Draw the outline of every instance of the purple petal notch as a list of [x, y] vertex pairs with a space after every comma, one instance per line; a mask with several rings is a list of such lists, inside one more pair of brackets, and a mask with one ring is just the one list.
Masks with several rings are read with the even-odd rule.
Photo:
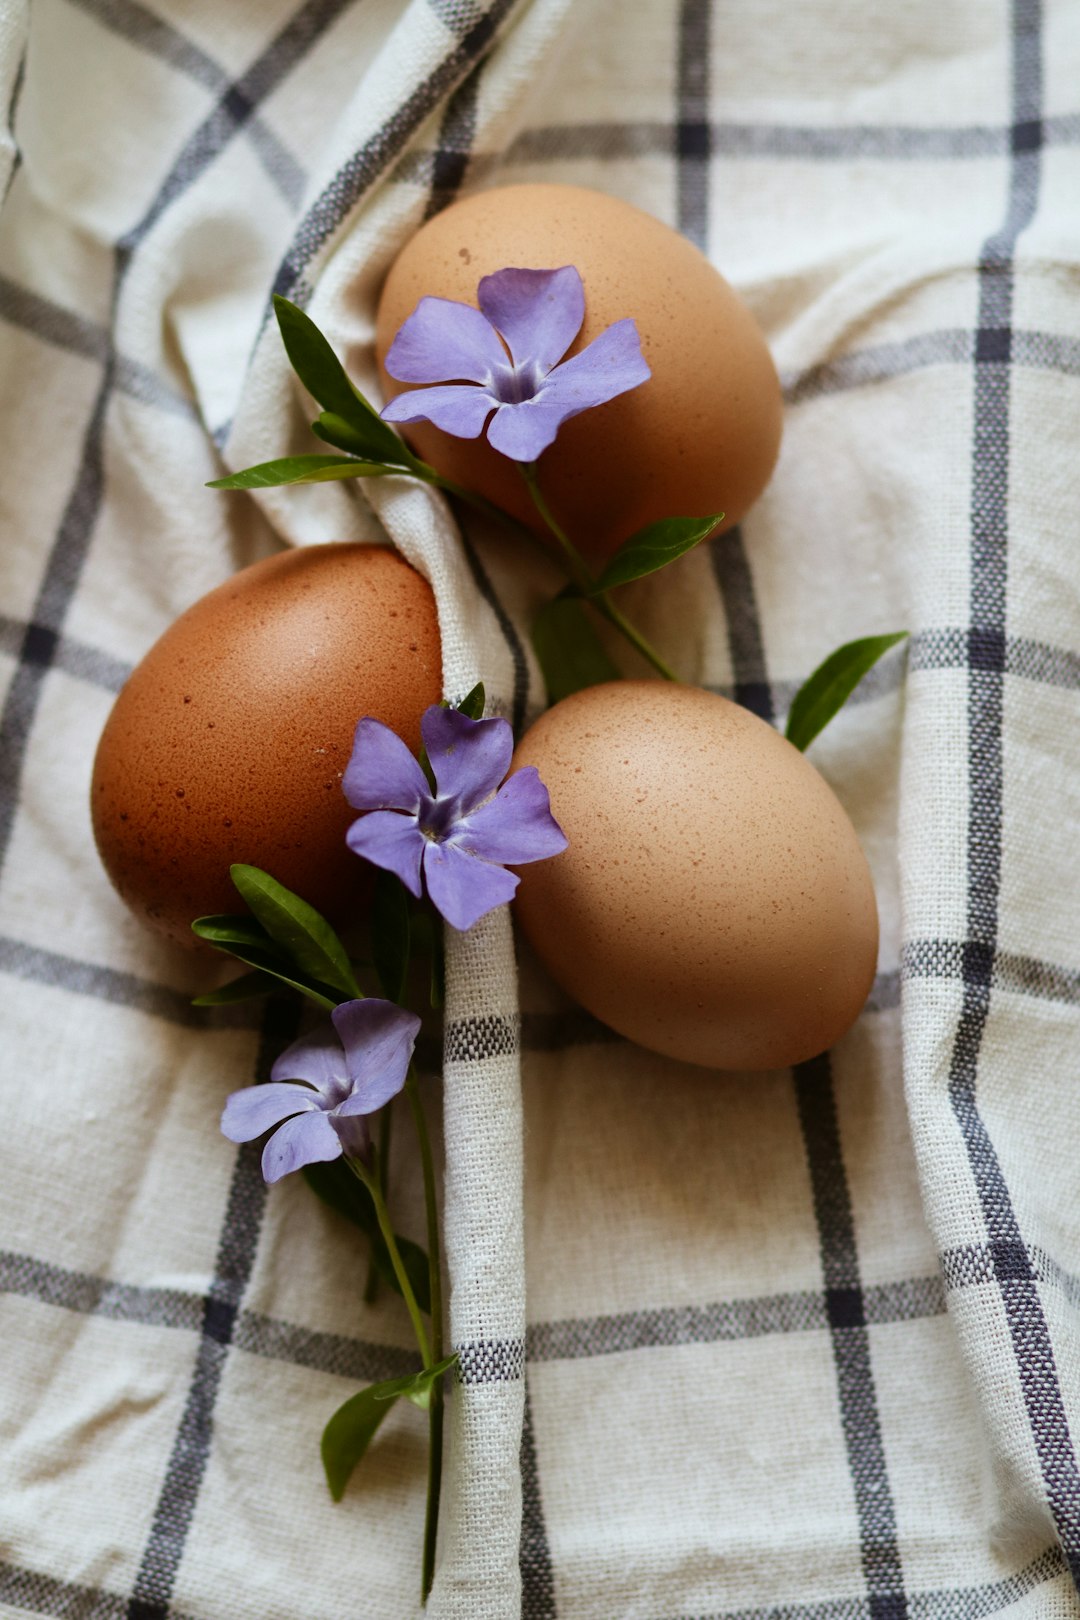
[[552, 444], [564, 422], [646, 382], [650, 376], [633, 319], [616, 321], [570, 360], [562, 359], [581, 329], [585, 307], [584, 285], [576, 267], [569, 265], [554, 270], [508, 267], [481, 279], [478, 289], [479, 310], [457, 301], [424, 297], [396, 335], [384, 362], [388, 373], [399, 381], [435, 385], [400, 394], [383, 409], [383, 418], [396, 423], [426, 419], [455, 437], [476, 438], [486, 429], [491, 446], [512, 460], [531, 464]]

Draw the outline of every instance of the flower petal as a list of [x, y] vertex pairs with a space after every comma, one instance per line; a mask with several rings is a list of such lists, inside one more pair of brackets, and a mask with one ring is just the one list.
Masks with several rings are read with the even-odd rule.
[[343, 790], [349, 803], [358, 810], [394, 809], [416, 814], [429, 788], [421, 767], [400, 737], [383, 723], [371, 717], [363, 717], [356, 727], [351, 757], [343, 777]]
[[436, 779], [440, 799], [457, 798], [460, 802], [460, 814], [465, 814], [491, 796], [507, 774], [513, 752], [513, 733], [509, 722], [499, 717], [473, 720], [456, 710], [430, 706], [421, 719], [422, 736]]
[[487, 430], [489, 442], [499, 452], [517, 461], [533, 461], [551, 444], [565, 421], [640, 385], [652, 375], [640, 351], [635, 323], [629, 318], [611, 325], [579, 354], [555, 367], [533, 399], [501, 407]]
[[372, 1113], [402, 1089], [421, 1023], [420, 1017], [378, 997], [346, 1002], [333, 1010], [331, 1017], [344, 1049], [352, 1093], [335, 1111], [343, 1116]]
[[353, 852], [382, 868], [394, 872], [415, 897], [421, 896], [420, 872], [422, 855], [428, 842], [420, 830], [416, 818], [391, 811], [374, 811], [354, 822], [346, 832], [346, 843]]
[[453, 842], [466, 853], [474, 854], [485, 861], [517, 865], [548, 858], [562, 852], [568, 845], [567, 838], [551, 814], [548, 791], [534, 766], [526, 766], [513, 773], [494, 799], [477, 810], [463, 822]]
[[316, 1099], [316, 1106], [329, 1106], [335, 1094], [340, 1095], [341, 1083], [346, 1078], [345, 1061], [340, 1041], [329, 1024], [324, 1023], [309, 1034], [302, 1036], [285, 1050], [273, 1064], [270, 1077], [272, 1082], [305, 1081], [314, 1087], [324, 1100], [320, 1102]]
[[251, 1141], [293, 1115], [318, 1109], [321, 1103], [315, 1093], [298, 1085], [267, 1083], [246, 1088], [228, 1096], [221, 1120], [221, 1130], [228, 1140], [238, 1143]]
[[386, 406], [381, 413], [384, 420], [400, 423], [427, 420], [456, 437], [475, 438], [480, 435], [491, 411], [497, 408], [500, 402], [483, 388], [469, 384], [452, 384], [426, 388], [419, 388], [400, 395]]
[[308, 1164], [333, 1160], [342, 1154], [341, 1142], [326, 1113], [320, 1111], [303, 1115], [286, 1121], [269, 1139], [262, 1155], [262, 1173], [267, 1183], [273, 1184], [287, 1174]]
[[424, 873], [430, 898], [445, 920], [461, 931], [467, 930], [485, 914], [512, 899], [519, 882], [517, 876], [500, 867], [468, 854], [451, 843], [439, 844], [429, 843], [425, 852]]
[[517, 367], [532, 360], [546, 373], [557, 364], [578, 334], [584, 318], [585, 302], [582, 279], [575, 266], [569, 265], [555, 270], [508, 268], [481, 279], [478, 290], [479, 308], [505, 340]]
[[467, 380], [477, 383], [488, 382], [496, 368], [506, 366], [506, 353], [493, 327], [479, 310], [457, 301], [425, 296], [399, 329], [386, 356], [385, 367], [389, 375], [400, 381], [418, 383], [444, 383]]

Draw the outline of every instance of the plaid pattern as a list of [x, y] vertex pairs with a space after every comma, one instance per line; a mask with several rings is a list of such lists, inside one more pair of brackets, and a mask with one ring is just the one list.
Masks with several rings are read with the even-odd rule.
[[[450, 1401], [444, 1531], [431, 1615], [462, 1620], [1065, 1620], [1080, 1615], [1080, 1230], [1072, 1098], [1080, 976], [1074, 837], [1080, 794], [1067, 754], [1080, 680], [1075, 559], [1080, 17], [1068, 2], [735, 9], [705, 0], [328, 0], [221, 8], [163, 0], [40, 0], [0, 12], [0, 183], [0, 334], [6, 378], [0, 673], [0, 942], [8, 1135], [23, 1145], [0, 1189], [5, 1483], [0, 1488], [0, 1613], [186, 1620], [289, 1620], [413, 1615], [423, 1501], [422, 1423], [395, 1409], [380, 1433], [374, 1465], [335, 1509], [322, 1488], [314, 1437], [357, 1381], [397, 1375], [416, 1363], [395, 1301], [363, 1307], [355, 1244], [299, 1187], [263, 1188], [254, 1156], [215, 1137], [221, 1096], [262, 1073], [297, 1028], [295, 1006], [192, 1010], [202, 970], [140, 934], [97, 870], [86, 811], [91, 746], [129, 666], [188, 601], [278, 543], [390, 535], [437, 590], [450, 696], [480, 677], [515, 723], [535, 711], [540, 691], [523, 628], [541, 589], [486, 532], [462, 536], [427, 492], [378, 486], [368, 502], [332, 485], [227, 500], [200, 491], [219, 470], [308, 445], [301, 407], [266, 313], [273, 288], [304, 302], [370, 382], [373, 309], [384, 270], [411, 229], [468, 187], [530, 179], [569, 179], [637, 201], [699, 242], [747, 296], [771, 339], [790, 410], [774, 484], [743, 525], [638, 594], [636, 616], [690, 676], [776, 720], [822, 653], [854, 634], [910, 626], [911, 642], [878, 667], [813, 753], [853, 815], [873, 867], [884, 921], [881, 968], [864, 1016], [834, 1051], [790, 1075], [705, 1076], [632, 1048], [560, 998], [496, 916], [451, 948], [443, 1071], [450, 1324], [462, 1371]], [[423, 1230], [405, 1131], [394, 1193], [406, 1231]]]

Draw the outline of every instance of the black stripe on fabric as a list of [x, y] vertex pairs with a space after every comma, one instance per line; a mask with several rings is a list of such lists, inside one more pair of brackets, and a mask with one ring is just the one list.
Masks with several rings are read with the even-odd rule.
[[524, 1417], [520, 1454], [520, 1468], [522, 1492], [522, 1522], [519, 1561], [522, 1589], [521, 1620], [556, 1620], [557, 1612], [551, 1551], [545, 1521], [530, 1389], [526, 1376]]
[[712, 146], [709, 122], [709, 87], [708, 78], [711, 8], [711, 0], [680, 0], [677, 42], [676, 118], [675, 135], [676, 218], [679, 230], [707, 254], [709, 223], [709, 163]]
[[1018, 1247], [1004, 1240], [994, 1242], [965, 1244], [943, 1252], [940, 1258], [945, 1287], [951, 1291], [1003, 1281], [1024, 1280], [1030, 1277], [1055, 1289], [1073, 1309], [1080, 1308], [1080, 1276], [1067, 1270], [1039, 1246]]
[[[112, 1320], [192, 1332], [202, 1331], [205, 1323], [205, 1301], [199, 1294], [142, 1285], [126, 1284], [57, 1266], [26, 1254], [0, 1250], [0, 1291], [55, 1308]], [[241, 1308], [236, 1315], [231, 1340], [233, 1348], [264, 1359], [275, 1360], [360, 1382], [400, 1376], [420, 1369], [416, 1350], [321, 1332]]]
[[[17, 283], [6, 276], [0, 274], [0, 319], [56, 347], [104, 364], [109, 354], [110, 341], [107, 329]], [[115, 360], [115, 385], [118, 390], [142, 402], [194, 421], [200, 420], [196, 404], [145, 365], [118, 354]]]
[[[277, 271], [272, 292], [305, 302], [302, 278], [312, 260], [345, 220], [367, 188], [388, 167], [427, 116], [494, 41], [498, 28], [519, 0], [494, 0], [470, 25], [458, 43], [416, 87], [385, 124], [338, 171], [304, 217]], [[461, 11], [449, 1], [452, 13]]]
[[[116, 246], [110, 315], [115, 319], [128, 267], [137, 248], [168, 206], [202, 174], [253, 114], [257, 100], [275, 90], [349, 0], [309, 0], [252, 65], [238, 87], [231, 87], [184, 145], [145, 214]], [[35, 626], [57, 637], [78, 584], [102, 502], [104, 433], [108, 402], [115, 386], [119, 363], [111, 333], [100, 386], [84, 436], [78, 471], [46, 567], [31, 617]], [[10, 684], [0, 718], [0, 784], [6, 796], [0, 799], [0, 867], [6, 856], [16, 810], [18, 785], [49, 662], [33, 658], [20, 663]]]
[[[229, 91], [229, 76], [209, 55], [166, 21], [135, 0], [69, 0], [131, 45], [157, 57], [216, 95]], [[302, 167], [273, 130], [256, 113], [248, 123], [245, 131], [268, 176], [293, 210], [299, 206], [306, 178]]]
[[[992, 963], [985, 970], [989, 977], [982, 987], [1072, 1005], [1080, 1005], [1080, 969], [997, 949], [994, 953]], [[985, 948], [982, 942], [971, 940], [919, 939], [910, 941], [901, 950], [901, 975], [904, 980], [930, 979], [963, 980], [972, 962], [985, 958]]]
[[[777, 696], [767, 677], [761, 628], [752, 576], [740, 528], [736, 526], [709, 542], [710, 559], [722, 602], [726, 621], [733, 679], [732, 698], [767, 722], [773, 722], [778, 712]], [[793, 682], [792, 698], [798, 686]]]
[[523, 1378], [525, 1362], [525, 1341], [521, 1337], [502, 1340], [481, 1340], [471, 1341], [455, 1346], [458, 1355], [457, 1382], [466, 1386], [494, 1383], [515, 1382]]
[[480, 62], [449, 98], [440, 128], [438, 146], [433, 156], [429, 185], [430, 191], [424, 217], [430, 219], [455, 200], [465, 180], [476, 132], [477, 107], [484, 63]]
[[986, 336], [976, 349], [971, 509], [971, 565], [968, 700], [968, 774], [967, 934], [962, 961], [963, 998], [950, 1065], [949, 1097], [961, 1131], [991, 1247], [1024, 1260], [998, 1272], [999, 1291], [1047, 1501], [1075, 1585], [1080, 1589], [1080, 1470], [1059, 1383], [1052, 1340], [1005, 1176], [977, 1102], [979, 1061], [991, 1003], [999, 929], [998, 906], [1001, 883], [1004, 756], [1003, 736], [1009, 529], [1010, 397], [1010, 342], [1014, 292], [1013, 259], [1019, 237], [1035, 217], [1041, 180], [1042, 16], [1040, 0], [1014, 0], [1011, 8], [1013, 126], [1025, 134], [1013, 143], [1006, 214], [1002, 226], [982, 247], [979, 271], [978, 329]]
[[[261, 1172], [259, 1147], [252, 1142], [239, 1149], [220, 1233], [213, 1281], [202, 1303], [202, 1325], [194, 1372], [127, 1612], [127, 1620], [168, 1620], [173, 1588], [210, 1453], [213, 1416], [227, 1354], [254, 1263], [267, 1191]], [[271, 1002], [266, 1008], [256, 1064], [256, 1081], [267, 1080], [274, 1058], [298, 1030], [297, 1008]]]
[[[36, 645], [48, 644], [51, 665], [88, 684], [116, 694], [131, 673], [130, 666], [100, 650], [73, 638], [56, 634], [45, 627], [24, 624], [0, 614], [0, 651], [17, 658], [28, 642], [28, 632], [37, 631]], [[35, 642], [30, 642], [31, 656]]]
[[824, 1307], [831, 1333], [843, 1429], [860, 1530], [860, 1555], [868, 1592], [870, 1620], [903, 1620], [908, 1613], [898, 1542], [894, 1504], [887, 1468], [873, 1375], [865, 1289], [861, 1283], [854, 1220], [842, 1151], [830, 1060], [826, 1054], [794, 1069], [795, 1092], [811, 1182], [824, 1280]]
[[[0, 1561], [0, 1602], [23, 1613], [55, 1617], [65, 1620], [126, 1620], [129, 1599], [106, 1590], [59, 1579], [47, 1574]], [[194, 1620], [191, 1616], [170, 1608], [168, 1620]]]
[[[1012, 150], [1012, 126], [969, 126], [941, 127], [846, 125], [778, 125], [713, 121], [707, 127], [708, 148], [713, 158], [811, 162], [871, 159], [876, 161], [975, 160], [998, 158]], [[610, 161], [677, 158], [680, 154], [680, 122], [650, 121], [597, 121], [586, 124], [535, 127], [522, 132], [509, 147], [505, 160], [513, 165], [595, 159]], [[1080, 114], [1066, 114], [1043, 121], [1043, 146], [1072, 146], [1080, 144]], [[696, 131], [692, 138], [702, 144], [705, 137]]]
[[87, 962], [27, 944], [7, 936], [0, 936], [0, 970], [20, 979], [129, 1008], [183, 1027], [259, 1029], [264, 1016], [264, 1002], [239, 1003], [233, 1006], [194, 1008], [188, 993], [144, 979], [127, 972]]
[[[717, 1302], [706, 1305], [656, 1307], [592, 1318], [574, 1318], [531, 1324], [527, 1331], [527, 1358], [530, 1363], [573, 1360], [652, 1349], [738, 1341], [775, 1335], [824, 1331], [831, 1326], [825, 1296], [816, 1290]], [[945, 1312], [945, 1289], [940, 1276], [927, 1277], [865, 1287], [862, 1292], [862, 1313], [867, 1323], [891, 1323], [937, 1317]]]
[[465, 1018], [446, 1022], [444, 1037], [444, 1049], [446, 1062], [482, 1062], [498, 1056], [516, 1055], [520, 1048], [520, 1027], [518, 1018], [492, 1014]]

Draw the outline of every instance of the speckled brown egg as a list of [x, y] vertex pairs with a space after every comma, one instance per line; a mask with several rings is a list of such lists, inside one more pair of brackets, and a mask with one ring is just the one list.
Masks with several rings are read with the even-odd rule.
[[879, 934], [871, 877], [850, 820], [825, 780], [790, 743], [749, 711], [701, 689], [658, 682], [623, 682], [586, 689], [555, 705], [530, 729], [515, 753], [514, 766], [535, 765], [549, 790], [552, 810], [570, 841], [563, 855], [522, 868], [514, 910], [525, 934], [555, 979], [597, 1018], [645, 1048], [688, 1062], [722, 1069], [755, 1070], [792, 1065], [824, 1051], [852, 1025], [873, 983]]
[[94, 832], [103, 863], [120, 895], [140, 918], [180, 943], [191, 944], [190, 922], [199, 915], [244, 910], [228, 874], [231, 862], [257, 864], [334, 919], [347, 916], [364, 881], [364, 864], [345, 847], [344, 834], [354, 816], [340, 787], [358, 719], [371, 714], [399, 733], [411, 749], [418, 748], [420, 715], [441, 696], [441, 646], [433, 592], [425, 580], [390, 549], [335, 543], [285, 552], [243, 570], [189, 608], [166, 632], [137, 667], [118, 697], [98, 746], [91, 791]]
[[[427, 222], [408, 243], [389, 271], [379, 305], [376, 344], [380, 366], [397, 331], [425, 294], [476, 304], [479, 278], [507, 266], [550, 269], [573, 263], [584, 280], [586, 307], [583, 329], [569, 353], [576, 353], [614, 321], [633, 317], [652, 376], [645, 384], [566, 423], [538, 463], [540, 482], [551, 507], [582, 551], [596, 563], [609, 556], [628, 535], [657, 518], [725, 513], [724, 528], [738, 522], [765, 486], [777, 457], [781, 431], [781, 397], [775, 368], [758, 325], [746, 305], [695, 246], [660, 221], [621, 200], [582, 187], [542, 184], [495, 188], [456, 203]], [[414, 448], [447, 476], [480, 493], [542, 532], [516, 466], [480, 440], [456, 439], [425, 422], [404, 430]], [[387, 399], [405, 389], [382, 371]]]

